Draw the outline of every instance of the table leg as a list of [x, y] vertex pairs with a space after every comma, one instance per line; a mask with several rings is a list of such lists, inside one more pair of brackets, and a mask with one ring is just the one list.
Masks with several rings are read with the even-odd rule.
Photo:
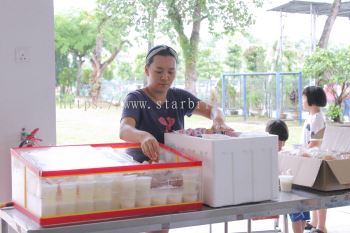
[[224, 232], [227, 233], [228, 233], [228, 223], [226, 220], [224, 223]]
[[1, 220], [1, 224], [0, 222], [1, 226], [1, 230], [0, 233], [8, 233], [8, 226], [7, 222], [2, 219]]
[[288, 218], [287, 214], [284, 214], [283, 217], [283, 224], [284, 230], [283, 228], [283, 233], [288, 233]]
[[247, 229], [247, 233], [251, 233], [252, 231], [251, 226], [252, 228], [252, 221], [253, 220], [249, 219], [247, 221], [248, 224]]

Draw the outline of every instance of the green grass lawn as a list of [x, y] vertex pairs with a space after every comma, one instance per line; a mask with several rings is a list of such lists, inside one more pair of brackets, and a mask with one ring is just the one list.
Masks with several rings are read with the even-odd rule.
[[[119, 136], [119, 124], [121, 113], [121, 107], [112, 106], [112, 105], [94, 107], [81, 105], [80, 107], [75, 106], [74, 108], [58, 106], [56, 109], [57, 135], [57, 145], [82, 144], [120, 142]], [[226, 120], [228, 125], [237, 131], [245, 132], [254, 131], [259, 131], [261, 132], [265, 130], [265, 125], [268, 119], [251, 119], [244, 121], [242, 117], [228, 117]], [[185, 128], [194, 128], [201, 127], [210, 128], [213, 121], [196, 115], [185, 119]], [[298, 144], [300, 142], [301, 132], [301, 128], [295, 121], [287, 121], [289, 128], [290, 136], [286, 145]]]

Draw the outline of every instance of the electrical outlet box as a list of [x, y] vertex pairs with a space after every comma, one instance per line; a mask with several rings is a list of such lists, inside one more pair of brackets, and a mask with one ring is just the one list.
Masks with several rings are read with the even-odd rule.
[[15, 48], [15, 61], [18, 63], [25, 63], [30, 61], [30, 52], [28, 47], [19, 47]]

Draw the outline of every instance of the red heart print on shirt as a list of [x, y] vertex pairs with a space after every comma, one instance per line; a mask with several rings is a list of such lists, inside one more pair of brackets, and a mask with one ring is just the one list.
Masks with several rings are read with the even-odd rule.
[[161, 124], [166, 127], [165, 130], [165, 132], [170, 132], [172, 131], [172, 127], [175, 123], [175, 118], [167, 117], [166, 116], [166, 120], [164, 117], [161, 117], [158, 119]]

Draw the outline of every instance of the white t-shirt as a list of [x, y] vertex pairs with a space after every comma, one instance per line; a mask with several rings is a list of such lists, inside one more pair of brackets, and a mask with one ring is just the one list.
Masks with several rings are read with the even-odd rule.
[[314, 135], [322, 129], [325, 128], [325, 120], [323, 114], [320, 112], [318, 112], [318, 113], [310, 115], [309, 116], [305, 121], [303, 127], [303, 132], [302, 139], [301, 143], [305, 146], [308, 145], [309, 142], [313, 135]]

